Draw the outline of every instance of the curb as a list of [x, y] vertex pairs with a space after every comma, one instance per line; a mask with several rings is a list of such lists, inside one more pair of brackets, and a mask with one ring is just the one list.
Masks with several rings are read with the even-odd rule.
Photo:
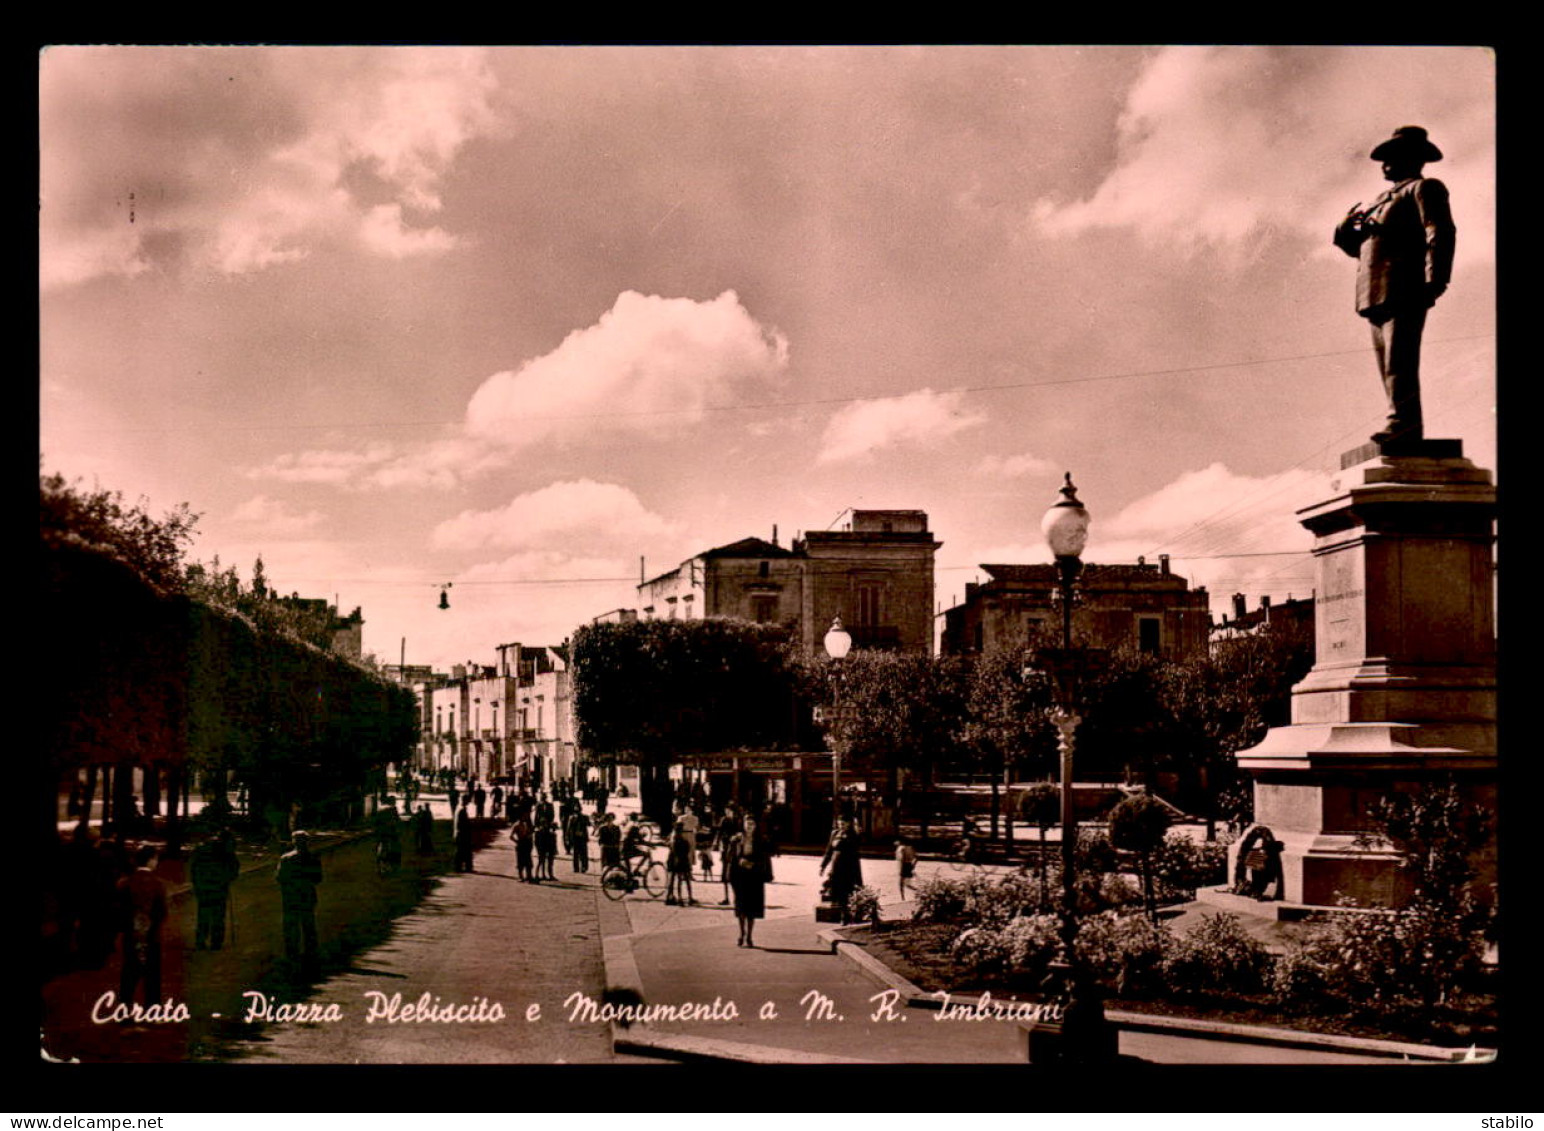
[[[661, 1032], [646, 1024], [626, 1024], [610, 1021], [612, 1050], [686, 1063], [711, 1062], [807, 1065], [833, 1063], [878, 1063], [870, 1060], [804, 1052], [800, 1050], [684, 1034]], [[610, 900], [598, 889], [595, 894], [600, 930], [606, 992], [620, 991], [636, 995], [639, 1001], [645, 1000], [641, 978], [633, 952], [630, 922], [623, 902]]]
[[[1109, 1011], [1106, 1018], [1125, 1029], [1199, 1038], [1379, 1056], [1395, 1060], [1416, 1060], [1452, 1063], [1477, 1063], [1495, 1060], [1497, 1050], [1480, 1048], [1452, 1049], [1410, 1043], [1325, 1034], [1264, 1026], [1168, 1017], [1127, 1011]], [[938, 992], [924, 991], [866, 951], [862, 942], [841, 936], [837, 930], [820, 931], [820, 939], [882, 986], [899, 992], [906, 1006], [913, 1008], [940, 1009], [944, 1003]], [[867, 926], [856, 926], [848, 930], [869, 930]]]

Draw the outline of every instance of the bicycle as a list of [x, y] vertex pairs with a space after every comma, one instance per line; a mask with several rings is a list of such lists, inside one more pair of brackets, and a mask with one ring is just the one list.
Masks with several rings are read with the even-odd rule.
[[608, 867], [601, 875], [601, 887], [607, 897], [613, 900], [619, 900], [642, 887], [652, 899], [658, 899], [664, 894], [667, 886], [667, 873], [663, 864], [645, 852], [629, 863]]
[[954, 871], [979, 873], [985, 869], [981, 859], [984, 847], [978, 837], [962, 836], [953, 842], [946, 862]]

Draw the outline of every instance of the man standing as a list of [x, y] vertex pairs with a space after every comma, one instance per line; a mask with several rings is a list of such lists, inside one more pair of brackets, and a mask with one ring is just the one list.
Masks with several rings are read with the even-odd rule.
[[227, 829], [196, 847], [190, 859], [190, 880], [197, 904], [195, 942], [196, 949], [222, 949], [230, 890], [239, 872], [239, 862], [235, 851], [233, 834]]
[[1420, 348], [1427, 312], [1450, 282], [1456, 236], [1446, 187], [1439, 181], [1422, 177], [1423, 165], [1443, 158], [1422, 127], [1404, 125], [1369, 154], [1382, 164], [1383, 176], [1394, 185], [1365, 208], [1356, 204], [1336, 228], [1333, 243], [1348, 255], [1358, 258], [1357, 310], [1372, 326], [1373, 340], [1388, 406], [1387, 422], [1372, 440], [1419, 440], [1424, 436], [1419, 384]]
[[318, 941], [315, 913], [317, 901], [316, 889], [322, 879], [322, 868], [319, 859], [310, 851], [308, 833], [297, 830], [293, 835], [293, 850], [280, 857], [276, 878], [280, 889], [285, 953], [288, 960], [301, 963], [305, 972], [314, 973], [319, 970]]

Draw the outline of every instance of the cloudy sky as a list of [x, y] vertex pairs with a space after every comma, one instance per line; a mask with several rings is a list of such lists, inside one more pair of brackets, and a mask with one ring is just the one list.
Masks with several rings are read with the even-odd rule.
[[641, 557], [651, 577], [716, 544], [838, 526], [847, 507], [924, 509], [939, 540], [938, 601], [947, 608], [986, 562], [1046, 561], [1037, 522], [1069, 469], [1095, 519], [1086, 560], [1117, 563], [1165, 552], [1224, 609], [1230, 593], [1306, 596], [1312, 585], [1307, 536], [1291, 515], [1321, 492], [1324, 473], [1382, 422], [1382, 400], [1366, 325], [1353, 312], [1354, 265], [1328, 239], [1340, 216], [1384, 187], [1368, 151], [1401, 124], [1423, 124], [1447, 157], [1427, 170], [1450, 186], [1459, 236], [1454, 284], [1429, 319], [1423, 369], [1428, 436], [1461, 437], [1470, 458], [1494, 467], [1494, 59], [1474, 48], [63, 48], [41, 55], [41, 442], [44, 468], [202, 514], [194, 557], [237, 564], [245, 578], [259, 553], [275, 587], [364, 607], [366, 649], [413, 663], [491, 662], [499, 642], [558, 643], [576, 624], [633, 600]]

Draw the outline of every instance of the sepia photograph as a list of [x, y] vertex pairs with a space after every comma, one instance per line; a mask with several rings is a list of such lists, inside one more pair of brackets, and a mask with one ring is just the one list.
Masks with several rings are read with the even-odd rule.
[[38, 977], [42, 1066], [149, 1064], [261, 1066], [1019, 1066], [1043, 1071], [1387, 1067], [1391, 1083], [1505, 1061], [1497, 851], [1497, 55], [1482, 46], [1015, 45], [165, 46], [58, 44], [39, 51], [40, 825], [21, 845], [42, 890]]

